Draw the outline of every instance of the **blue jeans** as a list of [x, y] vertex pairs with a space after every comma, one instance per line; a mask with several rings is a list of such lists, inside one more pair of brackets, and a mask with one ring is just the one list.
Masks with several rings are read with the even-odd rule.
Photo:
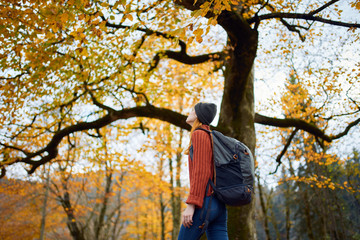
[[[206, 230], [207, 240], [228, 240], [227, 225], [227, 210], [225, 205], [216, 198], [212, 197], [211, 207], [210, 211], [208, 228]], [[203, 223], [205, 219], [210, 198], [210, 196], [204, 197], [203, 207], [201, 208], [196, 208], [193, 217], [193, 223], [190, 228], [187, 228], [182, 225], [178, 236], [178, 240], [194, 240], [199, 239], [202, 229], [199, 228]], [[202, 218], [200, 216], [203, 208], [205, 209]]]

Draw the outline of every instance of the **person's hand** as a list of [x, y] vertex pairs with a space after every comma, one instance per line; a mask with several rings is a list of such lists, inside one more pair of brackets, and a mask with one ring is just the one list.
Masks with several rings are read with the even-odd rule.
[[192, 226], [193, 220], [193, 216], [195, 209], [195, 205], [193, 204], [188, 204], [186, 208], [183, 213], [182, 218], [182, 223], [185, 227], [189, 227], [190, 228], [191, 224]]

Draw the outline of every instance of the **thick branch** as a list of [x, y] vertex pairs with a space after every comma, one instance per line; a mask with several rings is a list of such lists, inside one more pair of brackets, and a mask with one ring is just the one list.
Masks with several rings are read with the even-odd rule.
[[[58, 146], [63, 138], [73, 133], [93, 129], [98, 129], [108, 125], [113, 122], [120, 119], [128, 119], [134, 117], [144, 117], [153, 118], [168, 122], [173, 124], [181, 128], [185, 129], [190, 130], [190, 126], [185, 123], [186, 116], [168, 109], [161, 108], [155, 107], [151, 105], [142, 106], [116, 111], [111, 111], [106, 115], [94, 121], [90, 122], [81, 122], [77, 124], [62, 129], [54, 134], [50, 142], [43, 148], [33, 153], [27, 153], [27, 156], [23, 158], [18, 158], [10, 163], [21, 162], [31, 165], [31, 169], [27, 171], [30, 174], [34, 172], [38, 167], [50, 161], [56, 157], [58, 153]], [[16, 147], [7, 146], [3, 145], [4, 147], [13, 149]], [[40, 160], [32, 160], [37, 157], [40, 157]], [[1, 168], [7, 164], [1, 163]], [[45, 153], [48, 153], [44, 156], [41, 156]], [[16, 148], [16, 150], [22, 150], [17, 148]]]
[[191, 65], [196, 64], [202, 63], [206, 62], [210, 60], [218, 60], [221, 58], [222, 54], [221, 52], [215, 53], [206, 54], [197, 56], [190, 56], [186, 53], [185, 52], [165, 51], [164, 55], [168, 57], [169, 58], [176, 60], [182, 63]]
[[255, 17], [248, 19], [248, 23], [251, 24], [261, 20], [272, 19], [276, 18], [279, 19], [285, 18], [286, 19], [300, 19], [314, 21], [325, 23], [327, 24], [339, 26], [353, 28], [360, 28], [360, 24], [356, 23], [349, 23], [327, 19], [321, 17], [313, 16], [312, 14], [298, 13], [269, 13], [271, 14], [266, 14]]
[[278, 127], [285, 127], [283, 128], [292, 127], [296, 127], [300, 129], [308, 132], [325, 140], [326, 141], [331, 142], [332, 140], [330, 137], [325, 135], [323, 131], [322, 131], [314, 125], [306, 122], [306, 121], [298, 119], [282, 119], [267, 117], [260, 114], [255, 114], [255, 123], [256, 123]]
[[336, 135], [332, 135], [330, 136], [326, 135], [323, 131], [313, 124], [312, 124], [300, 119], [282, 119], [267, 117], [260, 114], [255, 114], [255, 123], [266, 125], [268, 125], [278, 127], [285, 127], [283, 128], [291, 127], [295, 127], [297, 128], [305, 131], [328, 142], [330, 142], [334, 140], [342, 137], [346, 135], [350, 130], [353, 127], [360, 123], [360, 118], [352, 122], [346, 127], [344, 131]]
[[177, 52], [175, 51], [168, 50], [166, 51], [157, 53], [153, 59], [151, 65], [151, 66], [148, 71], [150, 72], [151, 71], [156, 68], [161, 59], [161, 57], [164, 57], [172, 59], [185, 64], [191, 65], [203, 63], [209, 61], [218, 61], [222, 59], [224, 54], [221, 52], [205, 54], [197, 56], [190, 56], [185, 52], [181, 50]]

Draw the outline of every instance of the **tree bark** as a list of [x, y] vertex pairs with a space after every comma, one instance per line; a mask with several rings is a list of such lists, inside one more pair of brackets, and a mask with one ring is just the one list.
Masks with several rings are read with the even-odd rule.
[[265, 204], [265, 200], [263, 194], [262, 187], [260, 183], [260, 179], [258, 176], [258, 186], [259, 196], [260, 204], [262, 212], [264, 224], [264, 228], [266, 236], [266, 240], [271, 240], [270, 232], [269, 229], [267, 207]]
[[162, 193], [161, 192], [159, 200], [160, 206], [161, 223], [161, 240], [165, 240], [165, 206]]
[[63, 207], [67, 215], [68, 219], [67, 224], [71, 234], [74, 240], [85, 240], [85, 239], [82, 232], [78, 226], [74, 213], [74, 210], [70, 201], [70, 195], [68, 191], [67, 187], [64, 187], [64, 194], [61, 200], [60, 200]]
[[[180, 152], [178, 152], [176, 158], [176, 174], [175, 203], [175, 217], [174, 222], [176, 226], [175, 227], [175, 232], [177, 236], [179, 232], [181, 224], [181, 206], [182, 200], [180, 192], [182, 186], [181, 185], [181, 181], [180, 177], [181, 175], [182, 157], [182, 153]], [[179, 147], [181, 147], [183, 140], [183, 128], [182, 130], [181, 128], [180, 133]]]
[[[308, 195], [307, 190], [304, 190], [303, 196], [304, 198], [304, 211], [306, 219], [307, 229], [307, 233], [308, 237], [310, 240], [314, 240], [315, 239], [312, 228], [312, 221], [311, 212], [310, 208]], [[300, 189], [301, 191], [301, 188]]]
[[[254, 152], [255, 146], [254, 109], [253, 76], [252, 71], [247, 74], [239, 74], [242, 68], [241, 61], [234, 60], [228, 67], [229, 71], [226, 75], [225, 80], [224, 96], [222, 101], [219, 125], [220, 129], [226, 129], [229, 135], [243, 142]], [[255, 218], [255, 203], [253, 200], [252, 203], [248, 205], [240, 207], [228, 207], [228, 225], [229, 239], [239, 240], [242, 239], [256, 239]], [[242, 84], [242, 88], [236, 90], [232, 88], [232, 82], [237, 82], [241, 80], [246, 82]], [[245, 77], [248, 79], [240, 79]], [[237, 66], [240, 67], [238, 71]]]
[[[271, 202], [269, 205], [269, 207], [271, 215], [271, 221], [275, 231], [276, 235], [276, 240], [280, 240], [281, 239], [280, 236], [280, 232], [278, 227], [278, 223], [276, 219], [276, 217], [273, 210], [273, 206]], [[271, 197], [269, 195], [269, 197], [268, 201], [272, 201]]]
[[[225, 64], [225, 81], [218, 128], [226, 134], [235, 138], [243, 142], [254, 152], [255, 147], [254, 106], [254, 91], [253, 87], [254, 79], [253, 65], [256, 53], [258, 38], [258, 34], [256, 30], [251, 29], [249, 25], [245, 24], [237, 15], [225, 11], [218, 18], [219, 23], [228, 33], [229, 38], [227, 47], [229, 55]], [[228, 207], [228, 227], [229, 239], [239, 240], [242, 239], [247, 240], [256, 239], [255, 216], [255, 200], [248, 205], [240, 207]]]
[[[176, 171], [175, 182], [173, 175], [174, 173], [172, 164], [173, 162], [171, 158], [169, 158], [170, 178], [171, 195], [172, 217], [173, 222], [172, 237], [171, 239], [173, 240], [177, 239], [178, 234], [180, 229], [181, 217], [181, 197], [179, 191], [181, 187], [180, 175], [181, 167], [181, 152], [176, 153]], [[181, 128], [180, 137], [180, 142], [181, 142], [183, 130]]]
[[[285, 207], [286, 221], [286, 240], [290, 240], [290, 235], [291, 225], [290, 212], [290, 208], [288, 203], [287, 202]], [[285, 201], [288, 202], [288, 198], [287, 196]], [[288, 192], [288, 190], [286, 190], [287, 192]], [[287, 193], [285, 193], [287, 194], [289, 193]]]
[[[290, 187], [291, 187], [289, 183], [287, 182], [284, 183], [285, 189], [284, 193], [285, 201], [285, 220], [286, 236], [286, 240], [290, 240], [291, 221], [290, 210], [290, 202], [291, 194]], [[291, 161], [289, 158], [289, 162]], [[285, 171], [284, 169], [283, 167], [283, 171]]]
[[[175, 161], [176, 159], [175, 178], [175, 182], [174, 179], [174, 175], [173, 160], [169, 157], [170, 179], [171, 195], [172, 217], [173, 222], [172, 237], [171, 239], [173, 240], [177, 239], [178, 234], [180, 230], [181, 216], [181, 198], [180, 193], [181, 183], [180, 179], [181, 171], [181, 163], [182, 155], [181, 151], [177, 151]], [[180, 129], [180, 136], [178, 144], [179, 149], [181, 149], [183, 137], [183, 129]], [[179, 107], [182, 108], [182, 106]]]
[[45, 192], [43, 204], [42, 213], [41, 225], [40, 234], [40, 240], [43, 240], [44, 238], [45, 229], [46, 219], [46, 213], [47, 203], [49, 192], [49, 188], [50, 180], [49, 182], [50, 177], [49, 174], [50, 170], [50, 166], [46, 173], [46, 179]]
[[106, 173], [106, 181], [105, 190], [99, 216], [94, 225], [95, 229], [95, 235], [96, 239], [99, 239], [104, 226], [104, 222], [106, 217], [106, 212], [108, 207], [109, 195], [111, 191], [112, 179], [112, 168], [109, 172], [107, 168]]
[[[122, 205], [123, 207], [122, 198], [122, 191], [124, 190], [120, 189], [122, 190], [117, 191], [117, 206], [113, 213], [113, 217], [114, 215], [116, 216], [113, 223], [112, 233], [111, 240], [115, 240], [120, 239], [120, 235], [125, 223], [125, 221], [121, 219], [122, 213]], [[121, 186], [123, 182], [124, 177], [124, 173], [122, 171], [119, 178], [120, 179], [120, 183], [119, 186]]]
[[177, 236], [176, 229], [176, 214], [175, 207], [176, 209], [175, 202], [175, 190], [173, 173], [172, 158], [169, 158], [169, 167], [170, 181], [171, 199], [170, 197], [172, 215], [172, 221], [173, 225], [171, 239], [174, 240], [175, 240]]

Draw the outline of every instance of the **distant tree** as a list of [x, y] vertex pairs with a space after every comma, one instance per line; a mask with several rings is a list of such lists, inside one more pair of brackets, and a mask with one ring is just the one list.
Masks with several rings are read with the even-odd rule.
[[[348, 165], [356, 164], [354, 161], [348, 160], [345, 155], [340, 158], [341, 154], [337, 155], [328, 153], [332, 148], [327, 144], [323, 144], [314, 137], [296, 129], [294, 131], [286, 130], [281, 131], [282, 139], [284, 144], [290, 140], [295, 143], [283, 154], [287, 161], [283, 167], [282, 177], [282, 181], [275, 194], [279, 196], [278, 200], [271, 201], [277, 205], [273, 210], [280, 207], [283, 211], [281, 218], [282, 224], [287, 239], [293, 237], [301, 239], [318, 239], [322, 238], [337, 239], [350, 239], [357, 233], [356, 224], [351, 223], [348, 210], [351, 204], [344, 199], [342, 195], [355, 197], [360, 191], [349, 184], [347, 179], [355, 179], [359, 174], [358, 170], [347, 172], [344, 169], [349, 169]], [[292, 74], [286, 86], [286, 91], [282, 97], [283, 105], [283, 109], [287, 118], [297, 116], [301, 116], [311, 122], [312, 115], [308, 115], [307, 109], [312, 109], [313, 112], [318, 112], [323, 110], [313, 107], [314, 101], [301, 83], [301, 80]], [[355, 211], [360, 211], [359, 206], [353, 206]], [[279, 154], [278, 161], [281, 159]]]
[[[0, 180], [0, 239], [5, 240], [32, 239], [39, 239], [40, 237], [44, 195], [45, 195], [45, 190], [44, 185], [36, 181], [8, 179], [5, 177]], [[56, 203], [53, 199], [49, 198], [46, 207], [46, 223], [44, 226], [44, 236], [47, 238], [54, 238], [60, 235], [63, 237], [58, 239], [65, 239], [69, 236], [62, 221], [64, 216], [61, 211], [59, 213]]]

